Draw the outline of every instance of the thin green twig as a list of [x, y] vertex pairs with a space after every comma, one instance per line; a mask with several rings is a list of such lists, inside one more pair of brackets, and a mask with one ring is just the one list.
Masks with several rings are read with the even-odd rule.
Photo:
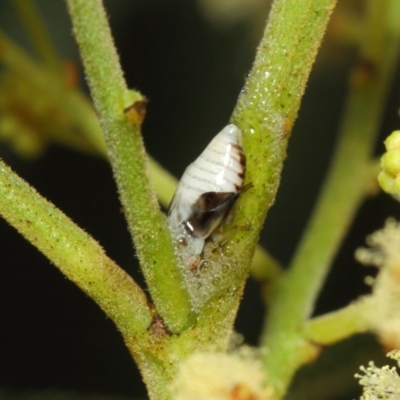
[[367, 332], [371, 327], [370, 319], [371, 307], [374, 307], [373, 299], [369, 297], [365, 297], [341, 309], [310, 320], [304, 325], [303, 334], [306, 339], [318, 345], [330, 345], [347, 338], [352, 335]]
[[279, 277], [282, 272], [282, 267], [278, 261], [274, 258], [265, 250], [261, 246], [257, 246], [252, 262], [251, 268], [250, 272], [253, 278], [261, 282], [269, 282], [274, 280]]
[[265, 358], [265, 363], [270, 379], [280, 396], [283, 393], [293, 373], [305, 359], [307, 344], [302, 335], [302, 324], [312, 311], [314, 303], [323, 283], [336, 251], [368, 189], [374, 164], [371, 156], [385, 100], [398, 55], [399, 47], [399, 29], [389, 24], [387, 20], [395, 15], [400, 18], [399, 3], [375, 0], [367, 3], [366, 25], [361, 40], [359, 61], [352, 75], [350, 92], [343, 121], [339, 140], [331, 167], [314, 212], [286, 276], [282, 279], [273, 299], [265, 332], [263, 336], [263, 344], [271, 350]]

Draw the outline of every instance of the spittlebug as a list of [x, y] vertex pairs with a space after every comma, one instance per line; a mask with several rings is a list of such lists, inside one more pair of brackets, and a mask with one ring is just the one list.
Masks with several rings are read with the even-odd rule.
[[169, 208], [168, 217], [170, 225], [179, 242], [185, 250], [183, 252], [189, 264], [195, 264], [199, 260], [207, 238], [214, 232], [232, 207], [241, 192], [244, 176], [246, 159], [241, 147], [241, 131], [235, 124], [229, 124], [219, 132], [195, 161], [187, 167], [180, 181]]

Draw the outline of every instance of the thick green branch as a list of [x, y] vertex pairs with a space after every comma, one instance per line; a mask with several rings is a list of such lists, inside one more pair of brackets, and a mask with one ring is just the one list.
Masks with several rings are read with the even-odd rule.
[[312, 310], [315, 301], [337, 249], [366, 193], [370, 182], [373, 162], [370, 158], [378, 128], [383, 107], [396, 62], [399, 48], [399, 40], [398, 29], [388, 23], [394, 12], [399, 19], [399, 3], [393, 0], [389, 8], [387, 1], [376, 0], [368, 3], [368, 9], [365, 31], [362, 36], [361, 52], [358, 64], [354, 70], [351, 81], [351, 89], [341, 129], [341, 133], [329, 174], [323, 188], [313, 215], [295, 255], [287, 275], [282, 279], [272, 303], [263, 343], [271, 350], [265, 360], [270, 378], [280, 395], [282, 394], [295, 369], [302, 363], [303, 351], [306, 346], [301, 333], [301, 326]]
[[244, 148], [247, 158], [246, 182], [251, 182], [254, 186], [244, 194], [241, 200], [241, 206], [237, 213], [237, 224], [249, 227], [254, 236], [258, 236], [268, 210], [273, 203], [279, 184], [283, 162], [286, 156], [286, 149], [291, 130], [298, 111], [307, 80], [331, 12], [336, 2], [335, 0], [311, 0], [299, 2], [295, 0], [276, 0], [273, 5], [265, 34], [259, 46], [254, 65], [236, 106], [232, 119], [244, 132]]
[[251, 182], [253, 187], [241, 196], [235, 218], [235, 225], [247, 228], [238, 231], [237, 236], [244, 267], [248, 266], [256, 244], [268, 210], [272, 206], [278, 188], [290, 132], [298, 111], [307, 80], [331, 12], [336, 2], [332, 0], [304, 1], [300, 3], [294, 0], [276, 0], [273, 6], [264, 36], [259, 46], [254, 65], [232, 116], [232, 121], [242, 129], [244, 150], [247, 157], [246, 182]]
[[130, 231], [133, 237], [136, 249], [152, 298], [158, 311], [172, 331], [179, 331], [189, 324], [191, 312], [191, 305], [180, 274], [172, 242], [165, 218], [160, 211], [153, 187], [150, 181], [146, 156], [140, 130], [140, 123], [128, 119], [124, 112], [126, 108], [139, 104], [145, 100], [138, 92], [128, 92], [122, 73], [104, 10], [100, 0], [69, 0], [68, 4], [73, 23], [75, 35], [79, 45], [95, 106], [98, 112], [104, 133], [109, 155]]
[[62, 272], [66, 276], [91, 297], [116, 324], [121, 332], [125, 334], [145, 333], [151, 322], [151, 315], [145, 295], [129, 276], [111, 260], [107, 257], [100, 245], [78, 227], [53, 205], [40, 196], [36, 191], [9, 169], [4, 163], [0, 161], [0, 214], [28, 240], [53, 262]]

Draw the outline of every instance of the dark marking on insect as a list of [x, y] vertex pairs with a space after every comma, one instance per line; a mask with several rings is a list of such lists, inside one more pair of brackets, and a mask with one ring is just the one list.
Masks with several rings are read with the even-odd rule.
[[240, 192], [241, 191], [235, 192], [211, 192], [205, 193], [199, 197], [195, 204], [192, 207], [192, 214], [186, 223], [187, 225], [191, 227], [190, 235], [196, 237], [196, 235], [205, 236], [209, 236], [220, 223], [225, 215], [229, 212]]

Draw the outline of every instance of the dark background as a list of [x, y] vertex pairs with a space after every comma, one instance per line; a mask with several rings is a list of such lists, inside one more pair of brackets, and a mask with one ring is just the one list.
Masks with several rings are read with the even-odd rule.
[[[251, 65], [268, 8], [267, 4], [253, 14], [236, 21], [215, 22], [194, 0], [161, 0], [113, 1], [106, 3], [114, 36], [129, 86], [138, 89], [150, 99], [143, 131], [147, 150], [176, 176], [180, 176], [185, 168], [227, 122]], [[139, 398], [146, 395], [144, 387], [119, 334], [96, 305], [71, 283], [12, 228], [0, 219], [0, 398], [15, 398], [9, 393], [50, 389], [56, 392], [96, 393]], [[345, 98], [347, 77], [355, 55], [351, 46], [341, 47], [329, 38], [329, 33], [314, 69], [290, 143], [288, 155], [276, 203], [269, 214], [261, 242], [284, 265], [288, 264], [310, 213], [329, 162]], [[44, 156], [36, 160], [22, 161], [5, 146], [0, 146], [0, 155], [19, 174], [100, 242], [110, 256], [137, 280], [141, 279], [109, 167], [105, 161], [51, 145]], [[362, 278], [372, 272], [354, 262], [354, 250], [365, 243], [366, 235], [382, 226], [387, 215], [398, 216], [400, 206], [387, 196], [380, 195], [366, 201], [357, 216], [336, 261], [316, 308], [316, 314], [339, 308], [368, 290]], [[61, 57], [79, 62], [64, 1], [37, 0]], [[236, 324], [237, 331], [244, 334], [250, 344], [257, 344], [264, 312], [257, 283], [249, 279]], [[21, 44], [29, 45], [10, 0], [0, 2], [0, 27]], [[383, 151], [382, 139], [398, 126], [399, 80], [394, 83], [381, 129], [382, 136], [377, 145], [377, 155]], [[347, 379], [351, 381], [360, 359], [365, 365], [371, 356], [363, 354], [349, 369]], [[345, 342], [336, 354], [347, 354]], [[346, 392], [345, 399], [358, 394], [354, 392]], [[374, 349], [373, 340], [362, 338]]]

